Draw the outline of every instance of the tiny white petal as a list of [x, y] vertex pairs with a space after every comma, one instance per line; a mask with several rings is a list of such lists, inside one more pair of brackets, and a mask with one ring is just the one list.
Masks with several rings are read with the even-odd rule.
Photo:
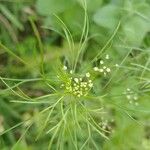
[[119, 65], [117, 64], [114, 65], [117, 67], [119, 67]]
[[99, 72], [103, 72], [104, 70], [103, 69], [99, 69]]
[[70, 70], [70, 74], [73, 74], [73, 70]]
[[91, 83], [90, 82], [89, 87], [93, 87], [93, 83]]
[[63, 70], [67, 70], [67, 66], [63, 66]]
[[97, 67], [92, 68], [95, 70], [93, 71], [98, 71], [100, 69]]
[[[92, 83], [92, 80], [89, 80], [89, 83]], [[86, 82], [86, 84], [87, 84], [87, 83]]]
[[107, 54], [105, 58], [108, 59], [109, 59], [109, 55]]
[[108, 67], [104, 66], [103, 69], [106, 69]]
[[101, 59], [100, 64], [104, 64], [104, 61], [102, 60]]
[[127, 99], [131, 99], [131, 96], [129, 95], [127, 95]]
[[109, 72], [111, 71], [110, 68], [107, 68], [106, 71]]
[[78, 78], [74, 78], [74, 80], [77, 84], [79, 82]]
[[128, 92], [132, 90], [128, 88], [127, 89]]
[[82, 95], [79, 94], [76, 96], [80, 97]]
[[90, 78], [88, 77], [90, 77], [90, 73], [88, 73], [90, 72], [86, 73], [86, 77]]

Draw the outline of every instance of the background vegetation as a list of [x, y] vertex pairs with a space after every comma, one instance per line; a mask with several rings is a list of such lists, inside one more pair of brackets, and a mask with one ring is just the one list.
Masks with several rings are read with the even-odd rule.
[[[111, 133], [104, 132], [103, 134], [107, 136], [109, 140], [98, 134], [94, 129], [92, 130], [91, 143], [85, 143], [88, 136], [88, 131], [82, 122], [83, 118], [77, 117], [81, 123], [82, 131], [78, 130], [77, 125], [73, 125], [71, 116], [67, 118], [67, 126], [73, 131], [66, 132], [62, 138], [59, 134], [55, 137], [50, 149], [58, 149], [71, 150], [75, 149], [108, 150], [150, 150], [150, 0], [86, 0], [87, 10], [83, 6], [83, 1], [79, 0], [0, 0], [0, 150], [44, 150], [48, 149], [49, 141], [53, 138], [54, 132], [47, 134], [43, 131], [41, 136], [39, 134], [49, 112], [43, 115], [39, 112], [52, 105], [58, 96], [53, 94], [56, 89], [61, 91], [59, 83], [56, 78], [59, 69], [64, 65], [70, 67], [71, 63], [77, 56], [76, 51], [70, 55], [68, 43], [74, 44], [75, 51], [83, 42], [82, 54], [77, 64], [77, 69], [79, 74], [83, 74], [88, 70], [84, 70], [88, 63], [91, 73], [95, 65], [108, 54], [111, 58], [105, 64], [111, 67], [111, 74], [106, 77], [98, 74], [94, 74], [94, 87], [91, 93], [92, 97], [85, 106], [92, 108], [96, 108], [96, 111], [91, 114], [95, 121], [96, 128], [99, 122], [106, 125], [106, 129]], [[49, 122], [48, 127], [52, 127], [56, 125], [55, 120], [66, 115], [60, 115], [61, 111], [59, 107], [53, 112]], [[22, 102], [30, 99], [40, 99], [40, 103]], [[77, 130], [77, 140], [72, 139], [70, 132], [74, 134], [74, 130]], [[104, 113], [99, 113], [98, 109], [103, 107]], [[101, 97], [100, 103], [93, 98]], [[98, 55], [96, 60], [92, 63], [90, 61]], [[69, 38], [71, 32], [74, 42]], [[48, 94], [51, 97], [43, 97]], [[78, 110], [84, 112], [78, 106]], [[57, 145], [63, 145], [61, 148]], [[44, 69], [44, 74], [41, 73]], [[90, 121], [85, 120], [90, 124]], [[54, 90], [51, 86], [55, 87]]]

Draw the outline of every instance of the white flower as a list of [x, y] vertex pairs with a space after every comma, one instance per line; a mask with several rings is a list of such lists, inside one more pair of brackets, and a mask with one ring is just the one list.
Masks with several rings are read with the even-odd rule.
[[74, 80], [77, 84], [79, 82], [78, 78], [74, 78]]
[[99, 72], [103, 72], [104, 70], [103, 69], [99, 69]]
[[127, 88], [127, 91], [131, 91], [131, 89], [129, 88]]
[[104, 64], [104, 61], [102, 60], [101, 59], [100, 64]]
[[131, 96], [129, 95], [127, 95], [127, 99], [131, 99]]
[[63, 66], [63, 70], [67, 70], [67, 66]]
[[111, 71], [110, 68], [107, 68], [106, 71], [109, 72]]
[[98, 71], [100, 69], [97, 67], [92, 68], [95, 70], [93, 71]]
[[90, 72], [86, 73], [86, 77], [89, 78], [90, 77], [90, 73], [88, 73]]
[[70, 70], [70, 74], [73, 74], [73, 70]]
[[105, 58], [108, 59], [109, 59], [109, 55], [107, 54]]
[[75, 83], [72, 85], [77, 86], [77, 84]]
[[89, 80], [89, 83], [92, 83], [92, 80]]
[[89, 83], [89, 87], [93, 87], [93, 83]]
[[114, 65], [117, 67], [119, 67], [119, 65], [117, 64]]

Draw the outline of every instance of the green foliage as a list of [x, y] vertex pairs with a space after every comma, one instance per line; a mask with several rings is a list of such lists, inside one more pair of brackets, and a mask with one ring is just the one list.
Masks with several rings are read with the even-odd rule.
[[119, 16], [120, 12], [118, 11], [120, 11], [118, 7], [115, 5], [110, 4], [108, 5], [107, 5], [103, 7], [98, 10], [97, 11], [94, 16], [94, 19], [95, 23], [106, 28], [112, 29], [113, 28], [117, 25], [120, 20]]
[[54, 13], [60, 13], [64, 11], [73, 5], [73, 1], [75, 0], [66, 0], [68, 1], [64, 0], [60, 0], [54, 1], [56, 0], [49, 0], [51, 1], [47, 0], [42, 1], [44, 0], [38, 0], [37, 3], [37, 8], [40, 14], [45, 15], [50, 15]]
[[148, 0], [126, 0], [122, 1], [118, 0], [61, 0], [35, 0], [31, 1], [2, 1], [0, 5], [0, 150], [43, 150], [47, 149], [62, 150], [82, 150], [86, 149], [99, 150], [149, 150], [150, 146], [150, 101], [150, 29], [150, 4]]
[[15, 25], [18, 29], [23, 30], [23, 26], [18, 20], [7, 8], [8, 7], [3, 6], [5, 5], [0, 5], [0, 9], [2, 12], [8, 19], [9, 20]]

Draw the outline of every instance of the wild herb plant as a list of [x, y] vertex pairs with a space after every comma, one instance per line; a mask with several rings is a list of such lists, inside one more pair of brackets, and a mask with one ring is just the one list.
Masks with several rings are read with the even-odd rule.
[[[80, 40], [78, 44], [75, 42], [71, 32], [61, 18], [55, 14], [54, 15], [57, 19], [63, 31], [63, 36], [67, 42], [68, 46], [65, 50], [63, 59], [59, 57], [53, 61], [50, 73], [46, 69], [47, 64], [45, 62], [45, 52], [40, 35], [32, 18], [30, 18], [30, 22], [36, 38], [37, 38], [40, 55], [38, 55], [36, 51], [33, 59], [35, 60], [34, 65], [20, 57], [1, 43], [0, 42], [0, 47], [22, 64], [24, 68], [37, 72], [38, 72], [35, 78], [30, 78], [29, 75], [26, 79], [20, 78], [4, 77], [0, 76], [1, 82], [3, 83], [4, 89], [0, 91], [2, 96], [11, 96], [10, 101], [11, 102], [23, 107], [27, 104], [33, 112], [28, 114], [23, 114], [23, 118], [19, 115], [18, 120], [23, 120], [0, 133], [1, 136], [8, 134], [17, 128], [21, 128], [22, 132], [17, 141], [11, 149], [17, 149], [19, 143], [27, 137], [31, 140], [42, 141], [46, 138], [47, 149], [62, 149], [66, 150], [81, 149], [95, 149], [100, 150], [104, 144], [103, 149], [109, 149], [109, 142], [111, 138], [117, 134], [116, 130], [121, 130], [121, 126], [119, 122], [121, 117], [126, 117], [137, 126], [143, 126], [144, 122], [141, 117], [143, 113], [149, 114], [149, 108], [142, 107], [142, 99], [148, 100], [149, 96], [149, 65], [150, 61], [149, 56], [150, 55], [148, 50], [141, 49], [134, 47], [126, 47], [119, 45], [114, 45], [120, 30], [121, 21], [119, 21], [112, 34], [108, 39], [103, 47], [99, 50], [97, 52], [93, 58], [87, 59], [84, 57], [88, 56], [88, 51], [93, 51], [92, 49], [88, 50], [88, 43], [91, 38], [89, 35], [89, 30], [90, 28], [86, 2], [82, 3], [84, 11], [84, 22]], [[31, 90], [35, 88], [34, 86], [42, 86], [48, 89], [45, 95], [37, 96], [28, 95], [29, 91], [27, 93], [24, 89], [25, 84], [32, 86]], [[116, 47], [120, 49], [128, 49], [121, 57], [119, 56], [115, 58], [112, 50]], [[27, 134], [34, 135], [34, 139]], [[146, 60], [141, 60], [143, 56]], [[144, 61], [141, 63], [137, 63], [140, 61]], [[138, 147], [132, 146], [136, 149]]]

